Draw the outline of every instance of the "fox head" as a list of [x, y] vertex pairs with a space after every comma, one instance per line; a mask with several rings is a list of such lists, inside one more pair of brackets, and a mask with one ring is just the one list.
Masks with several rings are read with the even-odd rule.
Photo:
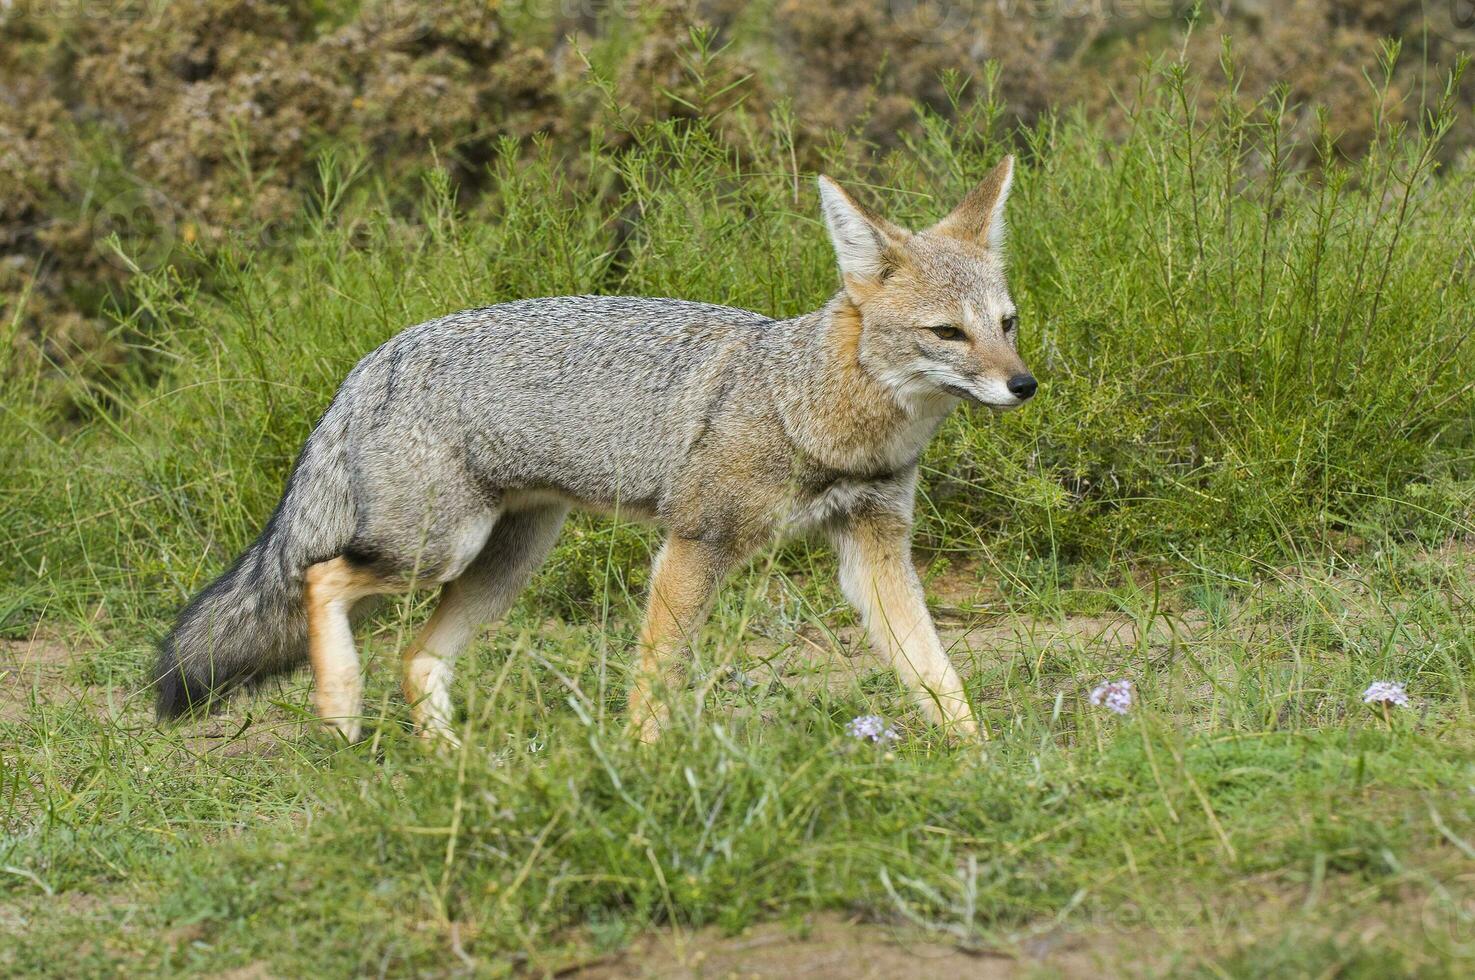
[[1037, 383], [1017, 353], [1019, 318], [1007, 287], [1003, 254], [1005, 230], [1004, 209], [1013, 176], [1013, 157], [1005, 157], [949, 215], [925, 231], [909, 232], [866, 210], [828, 176], [818, 178], [823, 214], [836, 252], [845, 294], [860, 316], [858, 351], [861, 367], [892, 390], [903, 406], [953, 397], [1003, 410], [1019, 406], [1036, 392]]

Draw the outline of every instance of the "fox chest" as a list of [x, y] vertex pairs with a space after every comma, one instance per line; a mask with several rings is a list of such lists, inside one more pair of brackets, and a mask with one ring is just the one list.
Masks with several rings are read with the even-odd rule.
[[900, 472], [915, 466], [945, 418], [945, 413], [906, 414], [889, 413], [876, 418], [858, 417], [847, 419], [845, 425], [832, 427], [825, 440], [804, 447], [810, 456], [838, 472]]
[[910, 486], [899, 484], [893, 476], [884, 480], [872, 480], [841, 478], [825, 481], [818, 485], [798, 490], [786, 500], [778, 522], [780, 537], [791, 537], [804, 535], [844, 520], [858, 512], [882, 509], [894, 511], [901, 507], [910, 512]]

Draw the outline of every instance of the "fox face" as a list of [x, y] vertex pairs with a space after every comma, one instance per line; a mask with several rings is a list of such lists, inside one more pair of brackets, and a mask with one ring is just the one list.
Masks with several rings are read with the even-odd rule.
[[1035, 394], [1037, 384], [1017, 352], [1019, 318], [1008, 290], [1003, 259], [1004, 209], [1013, 174], [1013, 157], [1006, 157], [946, 218], [922, 232], [909, 232], [864, 209], [832, 179], [819, 178], [823, 214], [836, 252], [846, 295], [861, 317], [857, 353], [861, 367], [892, 390], [900, 404], [914, 409], [952, 397], [1006, 411], [1022, 404]]

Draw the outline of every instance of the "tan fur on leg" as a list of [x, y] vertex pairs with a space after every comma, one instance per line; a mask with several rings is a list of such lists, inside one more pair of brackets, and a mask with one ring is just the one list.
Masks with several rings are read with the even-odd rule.
[[644, 743], [654, 742], [669, 717], [668, 707], [659, 697], [658, 687], [673, 691], [680, 676], [679, 655], [704, 623], [715, 591], [731, 562], [727, 553], [706, 543], [670, 536], [655, 562], [645, 619], [640, 638], [640, 659], [629, 699], [628, 727]]
[[403, 688], [420, 735], [454, 745], [457, 741], [450, 724], [453, 714], [450, 690], [455, 660], [485, 624], [502, 618], [554, 545], [568, 508], [560, 502], [504, 513], [493, 528], [483, 548], [459, 578], [444, 587], [439, 605], [404, 655]]
[[913, 692], [924, 713], [934, 723], [962, 734], [977, 735], [978, 729], [958, 675], [948, 659], [926, 607], [924, 593], [911, 560], [909, 526], [897, 516], [887, 515], [871, 518], [857, 517], [836, 534], [842, 590], [861, 614], [874, 647], [887, 658]]
[[453, 746], [458, 742], [451, 728], [452, 706], [450, 696], [452, 660], [471, 639], [477, 624], [468, 621], [456, 596], [456, 582], [447, 586], [435, 611], [404, 654], [402, 685], [405, 698], [409, 704], [417, 732], [428, 738], [438, 738]]
[[359, 736], [362, 693], [362, 678], [348, 613], [357, 600], [388, 589], [377, 577], [340, 557], [308, 567], [305, 575], [304, 600], [308, 624], [309, 656], [314, 677], [314, 702], [320, 718], [351, 742]]

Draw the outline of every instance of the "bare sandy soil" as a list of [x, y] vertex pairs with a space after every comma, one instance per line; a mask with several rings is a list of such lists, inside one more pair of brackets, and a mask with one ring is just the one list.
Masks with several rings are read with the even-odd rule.
[[827, 915], [814, 916], [798, 926], [769, 923], [730, 937], [713, 928], [685, 934], [664, 933], [645, 935], [621, 953], [567, 972], [580, 980], [720, 978], [774, 978], [803, 977], [818, 980], [929, 980], [942, 977], [1005, 978], [1040, 972], [1059, 977], [1098, 977], [1114, 973], [1110, 963], [1120, 941], [1116, 936], [1041, 935], [1016, 952], [965, 950], [904, 928]]

